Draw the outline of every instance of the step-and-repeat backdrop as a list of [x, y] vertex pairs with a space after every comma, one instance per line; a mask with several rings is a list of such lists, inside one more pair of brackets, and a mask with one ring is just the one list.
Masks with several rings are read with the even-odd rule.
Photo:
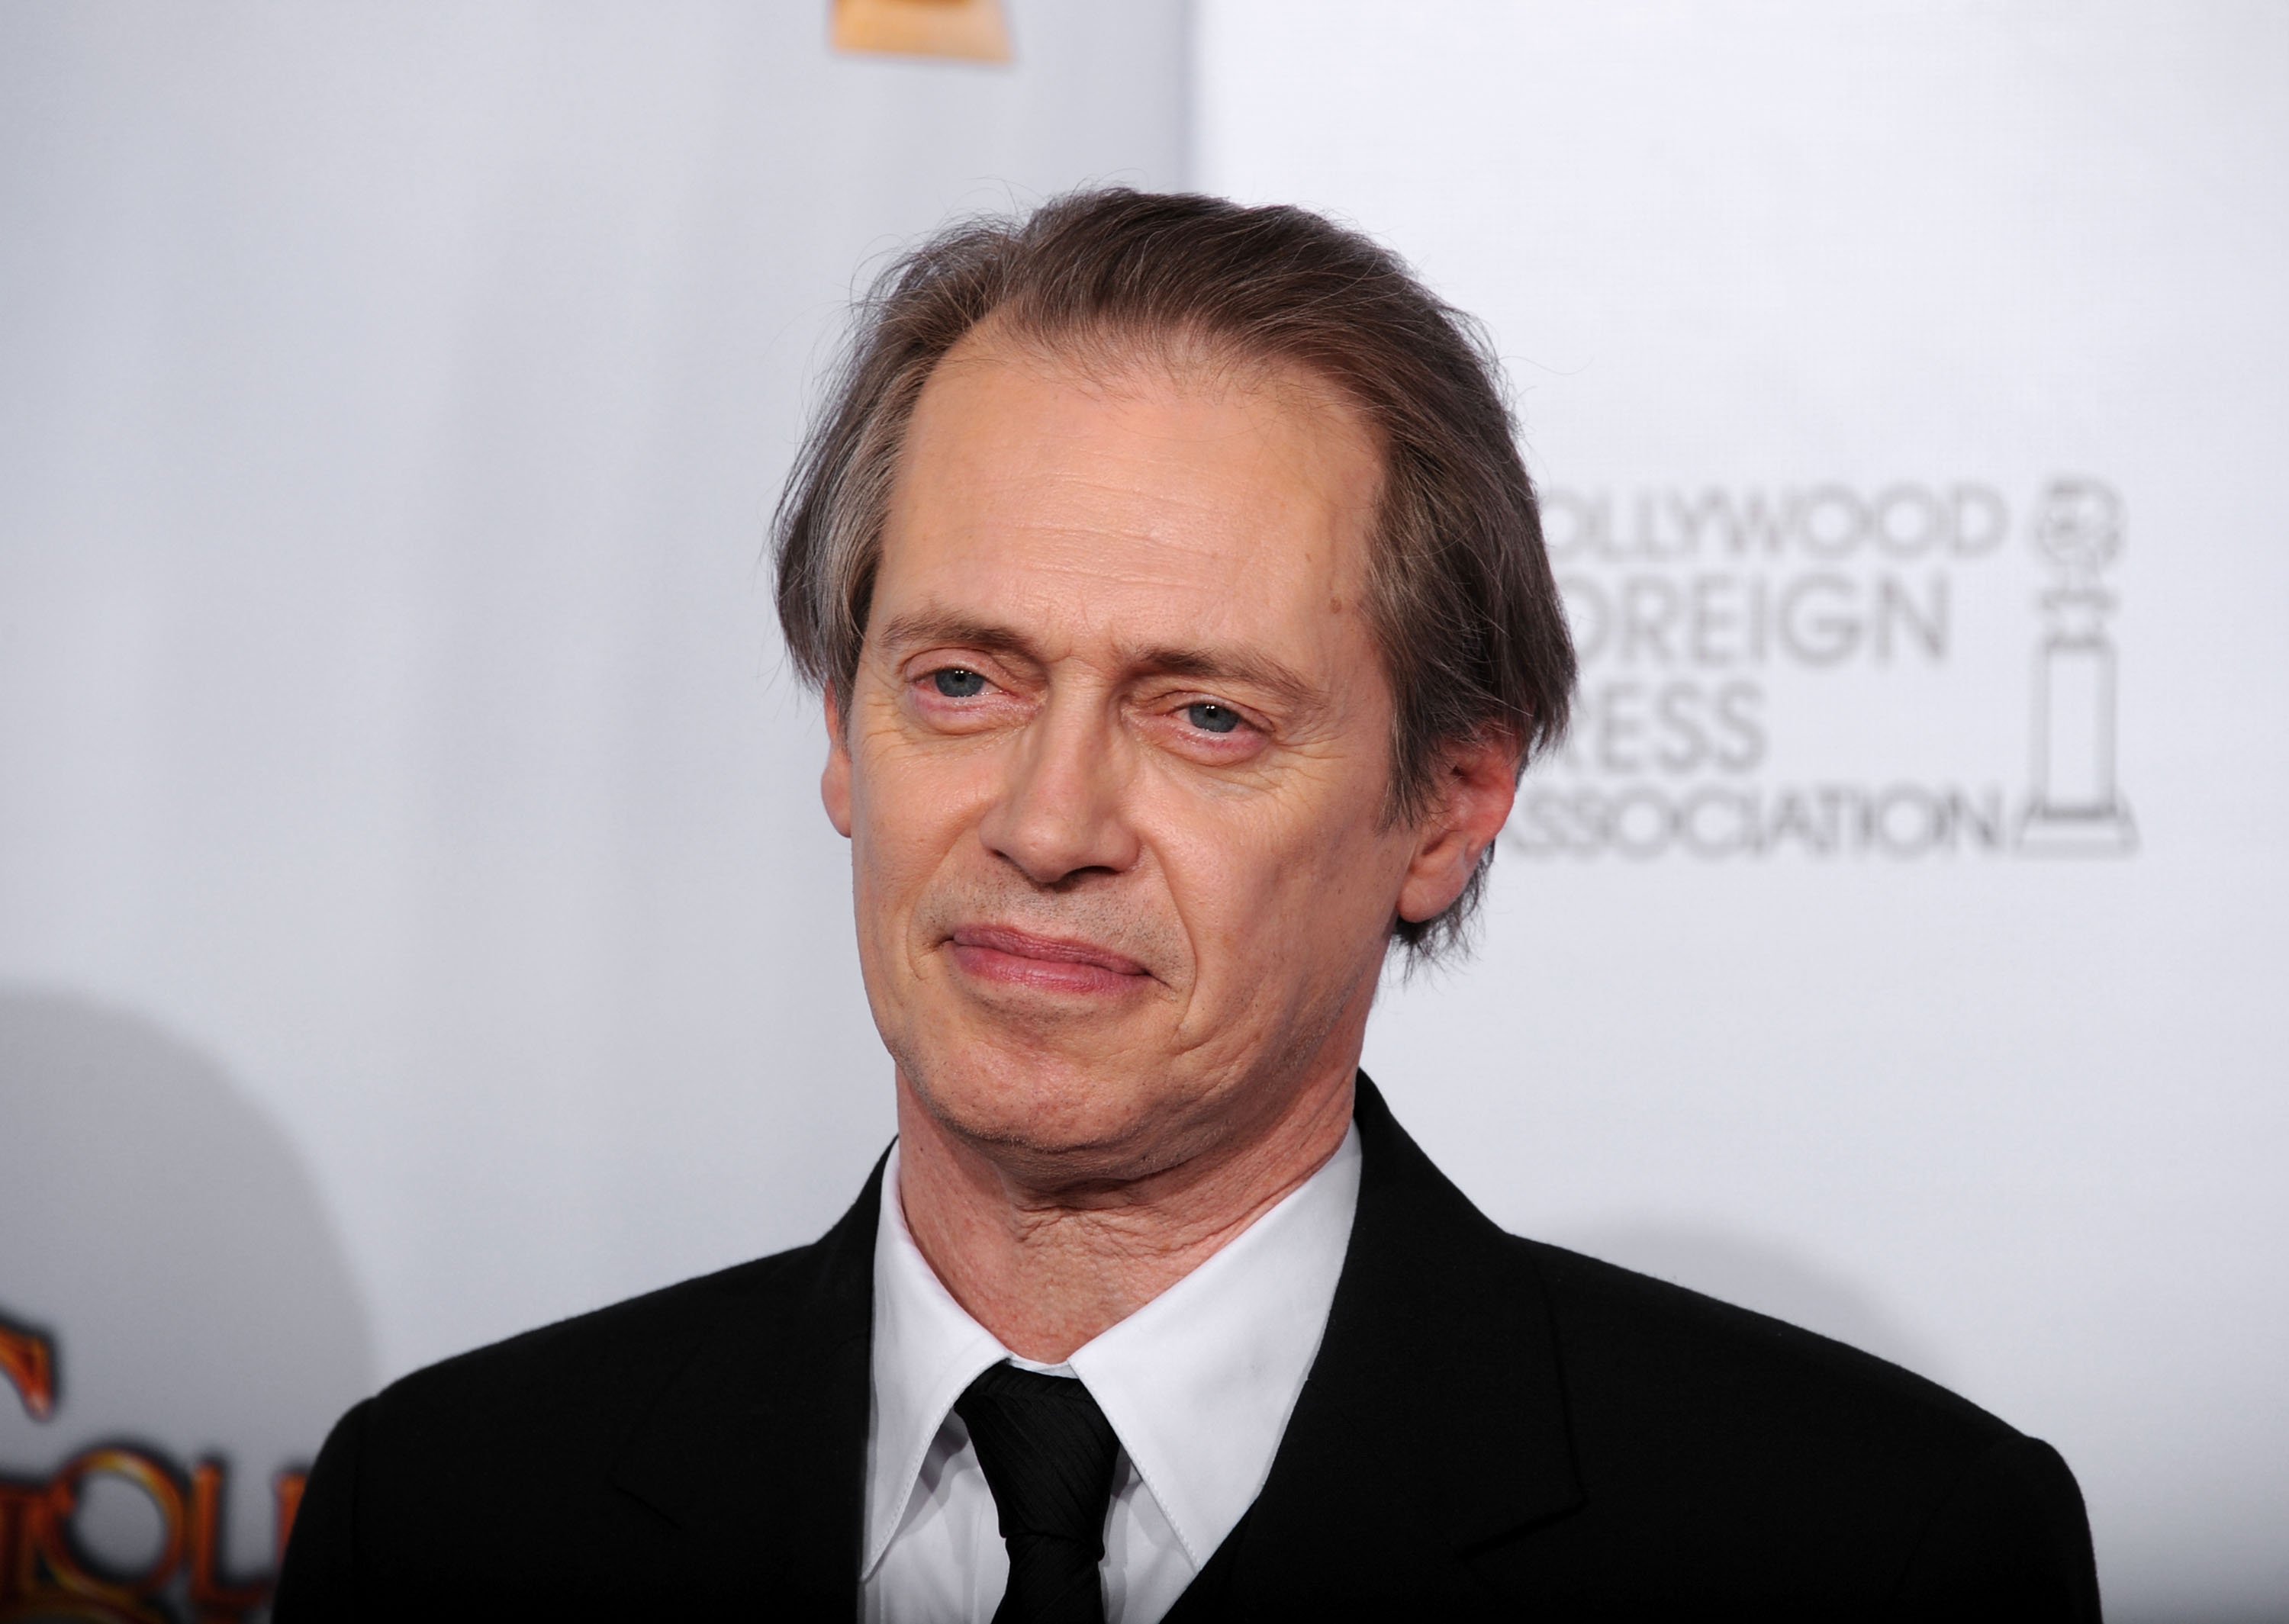
[[[849, 1198], [889, 1129], [888, 1080], [849, 946], [846, 856], [815, 801], [823, 733], [779, 658], [762, 561], [763, 523], [848, 296], [867, 266], [948, 215], [1106, 179], [1318, 203], [1391, 240], [1487, 327], [1508, 362], [1585, 665], [1580, 727], [1521, 796], [1475, 962], [1391, 987], [1368, 1058], [1410, 1127], [1503, 1222], [1799, 1320], [1926, 1372], [2062, 1446], [2089, 1493], [2112, 1612], [2156, 1620], [2289, 1613], [2289, 844], [2277, 830], [2289, 559], [2272, 471], [2289, 421], [2289, 20], [2268, 7], [1457, 4], [1321, 0], [1007, 4], [1007, 64], [833, 53], [826, 6], [19, 8], [0, 17], [0, 1615], [60, 1590], [210, 1620], [256, 1617], [299, 1470], [338, 1411], [392, 1376], [469, 1345], [816, 1234]], [[905, 28], [890, 0], [845, 19]]]

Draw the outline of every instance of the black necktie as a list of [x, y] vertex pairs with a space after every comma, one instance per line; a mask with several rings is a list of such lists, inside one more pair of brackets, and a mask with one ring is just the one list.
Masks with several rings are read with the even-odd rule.
[[994, 1499], [1009, 1559], [1009, 1577], [993, 1624], [1103, 1624], [1105, 1615], [1098, 1567], [1105, 1552], [1104, 1533], [1119, 1445], [1112, 1426], [1080, 1380], [1027, 1372], [1003, 1362], [985, 1371], [956, 1403]]

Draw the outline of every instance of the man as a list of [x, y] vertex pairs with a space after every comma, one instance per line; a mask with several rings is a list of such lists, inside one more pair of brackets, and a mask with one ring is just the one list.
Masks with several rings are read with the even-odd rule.
[[2096, 1617], [2089, 1537], [2074, 1482], [2056, 1453], [1924, 1381], [1811, 1334], [1496, 1230], [1428, 1164], [1356, 1066], [1386, 954], [1432, 954], [1460, 936], [1527, 756], [1563, 728], [1573, 657], [1492, 363], [1468, 328], [1376, 245], [1303, 211], [1113, 190], [1057, 200], [1022, 223], [965, 227], [915, 252], [880, 287], [780, 511], [779, 611], [795, 663], [825, 692], [827, 814], [849, 841], [865, 990], [895, 1069], [899, 1136], [849, 1214], [818, 1243], [532, 1333], [408, 1377], [344, 1418], [312, 1476], [279, 1592], [281, 1624], [347, 1617], [750, 1615], [865, 1620], [1189, 1620], [1400, 1612], [1476, 1618]]

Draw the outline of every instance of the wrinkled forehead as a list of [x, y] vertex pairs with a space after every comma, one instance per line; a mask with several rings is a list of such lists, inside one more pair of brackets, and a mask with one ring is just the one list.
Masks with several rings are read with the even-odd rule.
[[955, 346], [928, 380], [908, 428], [894, 487], [876, 590], [976, 601], [1135, 636], [1193, 624], [1238, 638], [1312, 634], [1313, 615], [1355, 615], [1365, 589], [1368, 549], [1382, 481], [1380, 453], [1363, 418], [1337, 390], [1298, 366], [1257, 361], [1241, 363], [1197, 344], [1073, 349], [986, 326]]

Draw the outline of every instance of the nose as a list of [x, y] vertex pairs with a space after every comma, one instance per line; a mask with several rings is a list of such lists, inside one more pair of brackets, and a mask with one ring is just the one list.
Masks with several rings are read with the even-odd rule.
[[1129, 775], [1113, 720], [1078, 695], [1066, 703], [1049, 705], [1014, 742], [1001, 792], [980, 824], [980, 835], [989, 848], [1043, 888], [1063, 887], [1087, 874], [1124, 872], [1137, 863], [1141, 848], [1124, 804]]

